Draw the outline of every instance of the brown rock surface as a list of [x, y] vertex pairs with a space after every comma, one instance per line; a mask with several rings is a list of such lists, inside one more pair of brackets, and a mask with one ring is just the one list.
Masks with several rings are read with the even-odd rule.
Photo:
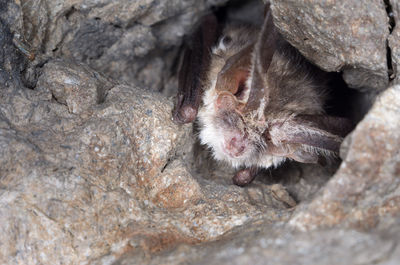
[[[397, 264], [400, 253], [400, 249], [397, 244], [400, 230], [391, 228], [388, 232], [384, 226], [378, 230], [367, 233], [351, 230], [337, 228], [311, 231], [307, 233], [293, 231], [283, 226], [269, 226], [264, 223], [255, 223], [243, 230], [235, 231], [215, 242], [198, 246], [190, 246], [186, 244], [182, 244], [172, 250], [155, 255], [150, 259], [138, 254], [134, 256], [124, 256], [115, 264], [239, 264], [262, 264], [283, 265], [298, 264], [302, 265], [313, 264], [329, 265], [338, 263], [343, 264], [379, 264], [392, 265]], [[390, 219], [384, 224], [392, 227], [398, 225], [398, 220]]]

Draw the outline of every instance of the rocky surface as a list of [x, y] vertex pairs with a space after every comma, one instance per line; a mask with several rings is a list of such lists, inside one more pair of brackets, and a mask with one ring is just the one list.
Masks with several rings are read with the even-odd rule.
[[[397, 264], [400, 257], [400, 198], [400, 138], [400, 88], [396, 72], [392, 72], [392, 85], [378, 96], [373, 107], [343, 144], [341, 155], [343, 162], [335, 174], [336, 166], [325, 167], [288, 163], [278, 169], [263, 172], [249, 187], [241, 188], [231, 184], [232, 170], [213, 161], [205, 150], [196, 143], [192, 126], [178, 126], [171, 121], [172, 99], [155, 92], [163, 88], [166, 94], [176, 90], [172, 66], [177, 57], [182, 38], [207, 8], [226, 1], [107, 1], [76, 0], [72, 1], [0, 1], [0, 149], [0, 264], [266, 264], [333, 264], [339, 259], [346, 264]], [[282, 33], [308, 57], [327, 70], [345, 70], [345, 76], [350, 85], [376, 91], [386, 88], [390, 70], [386, 61], [386, 38], [391, 48], [394, 71], [399, 61], [398, 28], [389, 29], [383, 2], [373, 1], [364, 6], [357, 1], [336, 2], [292, 1], [273, 1], [275, 19]], [[368, 73], [368, 88], [360, 78], [362, 73]], [[355, 11], [367, 22], [357, 25]], [[399, 4], [393, 4], [394, 17], [398, 17]], [[295, 13], [297, 26], [288, 24]], [[354, 73], [360, 80], [351, 81]], [[299, 42], [305, 36], [310, 39]]]
[[[269, 226], [263, 223], [256, 223], [242, 231], [236, 231], [215, 242], [199, 246], [189, 246], [183, 244], [170, 251], [166, 251], [155, 256], [151, 260], [142, 255], [122, 257], [117, 264], [238, 264], [271, 264], [276, 265], [305, 264], [335, 264], [339, 262], [345, 264], [380, 264], [391, 265], [397, 264], [400, 253], [398, 242], [399, 231], [392, 228], [389, 230], [385, 227], [366, 233], [353, 230], [335, 228], [311, 231], [307, 233], [297, 232], [281, 226]], [[391, 219], [386, 221], [386, 225], [391, 227], [398, 226], [398, 220]]]
[[391, 33], [388, 40], [388, 45], [390, 49], [390, 53], [392, 60], [393, 76], [398, 78], [398, 72], [400, 68], [400, 50], [399, 45], [397, 45], [400, 41], [400, 28], [395, 24], [398, 23], [398, 19], [400, 16], [400, 3], [397, 1], [390, 1], [389, 3], [391, 4], [390, 21], [391, 25], [390, 29]]
[[319, 1], [309, 0], [305, 1], [285, 0], [271, 0], [271, 7], [274, 17], [274, 21], [282, 35], [307, 58], [326, 71], [343, 71], [344, 80], [352, 87], [360, 89], [369, 89], [381, 91], [387, 87], [389, 83], [387, 57], [387, 40], [389, 36], [389, 21], [384, 1], [376, 0], [366, 2], [356, 1]]
[[[148, 88], [160, 92], [171, 77], [171, 72], [164, 69], [171, 68], [184, 35], [188, 32], [208, 8], [223, 4], [227, 0], [178, 1], [171, 1], [145, 0], [133, 1], [121, 0], [117, 1], [109, 0], [94, 1], [90, 0], [73, 0], [69, 1], [59, 0], [30, 0], [12, 1], [2, 0], [8, 13], [14, 12], [13, 16], [8, 16], [11, 31], [17, 33], [31, 45], [33, 50], [41, 53], [46, 57], [61, 57], [81, 61], [112, 78], [129, 83], [144, 85]], [[149, 82], [150, 75], [157, 82]], [[37, 80], [29, 80], [33, 83]]]
[[[246, 190], [232, 185], [216, 184], [206, 180], [197, 181], [189, 172], [181, 160], [189, 128], [179, 128], [171, 120], [172, 103], [161, 96], [135, 88], [121, 85], [113, 86], [102, 103], [90, 100], [74, 101], [83, 112], [71, 110], [68, 100], [70, 79], [82, 84], [89, 81], [83, 70], [78, 76], [76, 70], [80, 67], [65, 63], [62, 67], [56, 67], [61, 61], [48, 62], [39, 80], [45, 79], [53, 82], [38, 82], [37, 90], [21, 90], [3, 89], [0, 104], [1, 186], [0, 226], [2, 241], [0, 263], [78, 263], [87, 262], [107, 254], [118, 256], [130, 249], [143, 249], [148, 252], [158, 251], [181, 242], [201, 242], [216, 238], [234, 227], [262, 217], [272, 221], [284, 219], [286, 206], [279, 198], [285, 191], [282, 186], [273, 189], [279, 196], [272, 196], [272, 189], [266, 185], [262, 185], [250, 194]], [[86, 89], [73, 90], [76, 99], [85, 99]], [[65, 94], [67, 105], [61, 100]], [[52, 74], [56, 69], [58, 78]], [[92, 86], [99, 80], [92, 80]], [[90, 86], [85, 87], [94, 93]]]

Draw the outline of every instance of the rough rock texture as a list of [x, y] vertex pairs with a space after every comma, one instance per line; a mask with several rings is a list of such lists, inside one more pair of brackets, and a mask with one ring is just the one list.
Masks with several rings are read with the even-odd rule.
[[[390, 20], [391, 28], [391, 33], [388, 40], [389, 40], [388, 46], [389, 46], [391, 54], [393, 71], [393, 77], [398, 79], [398, 72], [400, 69], [400, 48], [398, 44], [399, 42], [400, 44], [400, 27], [398, 27], [399, 20], [398, 19], [400, 16], [400, 3], [397, 1], [388, 1], [391, 5], [392, 11], [392, 19]], [[397, 27], [396, 25], [397, 22]]]
[[11, 85], [17, 85], [20, 79], [19, 74], [23, 69], [23, 65], [21, 63], [23, 59], [21, 54], [17, 54], [14, 46], [12, 42], [13, 37], [12, 32], [10, 25], [15, 25], [15, 23], [18, 19], [19, 13], [17, 12], [18, 8], [13, 8], [15, 6], [3, 0], [0, 3], [1, 4], [0, 13], [0, 48], [0, 85], [7, 87]]
[[[96, 72], [84, 65], [77, 65], [70, 62], [66, 62], [62, 60], [47, 62], [43, 69], [43, 74], [39, 77], [36, 89], [38, 91], [44, 90], [43, 93], [47, 94], [49, 101], [52, 96], [60, 103], [67, 105], [69, 112], [77, 114], [82, 112], [99, 103], [103, 102], [107, 91], [112, 85], [109, 81]], [[46, 91], [47, 89], [51, 91]]]
[[[174, 65], [182, 38], [207, 8], [226, 1], [168, 1], [146, 0], [137, 1], [83, 0], [66, 1], [34, 0], [0, 1], [0, 264], [325, 264], [335, 264], [339, 260], [345, 264], [397, 264], [400, 257], [400, 138], [400, 85], [391, 86], [378, 97], [372, 109], [343, 144], [341, 155], [344, 161], [337, 172], [335, 165], [328, 167], [288, 163], [278, 169], [265, 171], [248, 187], [241, 188], [231, 184], [232, 170], [211, 160], [208, 153], [194, 143], [195, 130], [190, 126], [178, 126], [171, 121], [172, 100], [153, 91], [162, 87], [176, 90], [170, 66]], [[328, 70], [345, 70], [346, 81], [355, 86], [364, 86], [366, 81], [375, 90], [386, 88], [388, 73], [386, 58], [386, 38], [391, 49], [394, 70], [400, 61], [398, 26], [390, 32], [383, 2], [376, 1], [360, 4], [359, 0], [339, 1], [275, 1], [273, 8], [275, 19], [284, 35], [306, 55], [312, 50], [313, 61]], [[400, 11], [398, 3], [391, 3], [396, 22]], [[351, 81], [355, 73], [359, 77], [366, 72], [371, 79]], [[31, 46], [31, 50], [24, 50], [23, 39]], [[394, 85], [400, 80], [394, 72]], [[297, 25], [284, 24], [295, 21]]]
[[88, 262], [108, 254], [107, 259], [112, 260], [129, 250], [138, 249], [150, 253], [168, 248], [180, 242], [199, 242], [212, 240], [239, 225], [262, 218], [271, 222], [288, 219], [286, 200], [293, 204], [283, 186], [270, 186], [261, 184], [257, 189], [242, 189], [233, 185], [219, 184], [204, 179], [196, 180], [181, 160], [189, 137], [189, 126], [180, 128], [171, 121], [172, 103], [162, 96], [132, 87], [117, 85], [110, 88], [103, 102], [87, 99], [88, 90], [94, 98], [98, 87], [105, 83], [94, 71], [88, 76], [89, 68], [57, 60], [46, 63], [35, 90], [2, 87], [0, 101], [0, 224], [1, 243], [0, 250], [0, 263], [48, 264]]
[[366, 1], [323, 1], [307, 0], [303, 1], [289, 0], [271, 0], [271, 7], [274, 17], [274, 21], [282, 35], [307, 58], [326, 71], [343, 71], [343, 76], [346, 82], [352, 87], [362, 89], [372, 89], [380, 91], [386, 88], [389, 82], [386, 50], [389, 33], [388, 17], [386, 12], [384, 1], [380, 0]]
[[[127, 256], [121, 258], [117, 264], [239, 264], [260, 264], [284, 265], [299, 264], [303, 265], [312, 264], [328, 265], [333, 264], [372, 264], [393, 265], [398, 263], [400, 248], [398, 244], [398, 237], [400, 233], [398, 220], [389, 219], [378, 229], [367, 233], [339, 228], [331, 229], [317, 230], [306, 233], [291, 230], [281, 225], [269, 226], [263, 223], [255, 223], [241, 231], [236, 231], [225, 236], [216, 242], [198, 246], [190, 246], [183, 244], [170, 251], [166, 251], [149, 259], [143, 255]], [[387, 230], [388, 226], [393, 228]]]
[[[48, 57], [58, 56], [83, 62], [112, 78], [129, 83], [141, 84], [153, 90], [161, 91], [170, 78], [171, 73], [165, 69], [171, 68], [177, 53], [177, 48], [181, 44], [184, 34], [188, 32], [205, 11], [212, 6], [220, 5], [227, 0], [182, 1], [178, 0], [170, 1], [146, 0], [133, 1], [123, 0], [116, 1], [112, 0], [95, 1], [91, 0], [22, 0], [20, 1], [8, 1], [8, 10], [16, 10], [20, 17], [17, 23], [12, 24], [12, 32], [18, 33], [31, 45], [33, 50], [37, 51]], [[148, 75], [153, 75], [159, 77], [159, 82], [148, 82]]]

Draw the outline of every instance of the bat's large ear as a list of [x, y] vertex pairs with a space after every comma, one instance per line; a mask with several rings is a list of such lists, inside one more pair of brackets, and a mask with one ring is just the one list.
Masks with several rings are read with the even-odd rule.
[[199, 25], [194, 33], [186, 43], [183, 59], [180, 66], [179, 73], [179, 80], [177, 100], [173, 114], [173, 120], [177, 123], [181, 124], [185, 123], [189, 123], [195, 120], [203, 92], [201, 84], [201, 80], [204, 79], [210, 63], [210, 52], [211, 48], [215, 43], [219, 32], [217, 19], [214, 14], [209, 14], [202, 19]]
[[304, 163], [315, 163], [319, 162], [321, 152], [322, 153], [338, 154], [344, 136], [348, 134], [352, 128], [351, 123], [348, 119], [323, 115], [300, 115], [284, 121], [277, 121], [271, 124], [268, 129], [264, 134], [268, 144], [272, 147], [271, 151], [277, 155], [285, 156]]
[[265, 90], [267, 73], [271, 63], [272, 59], [277, 47], [277, 40], [279, 36], [273, 23], [272, 15], [269, 7], [270, 3], [267, 3], [265, 8], [266, 12], [263, 25], [259, 36], [254, 48], [253, 65], [251, 76], [251, 85], [249, 97], [246, 107], [246, 111], [252, 111], [258, 108], [260, 101], [259, 99], [268, 96]]

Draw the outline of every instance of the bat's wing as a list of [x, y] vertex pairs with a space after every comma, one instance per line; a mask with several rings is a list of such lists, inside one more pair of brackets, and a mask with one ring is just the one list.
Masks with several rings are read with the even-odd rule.
[[301, 115], [282, 121], [272, 122], [264, 133], [264, 136], [270, 152], [276, 155], [285, 156], [300, 162], [309, 163], [317, 163], [321, 155], [338, 154], [344, 136], [349, 133], [352, 127], [350, 121], [345, 118], [335, 117], [323, 115]]
[[201, 99], [203, 90], [202, 85], [202, 79], [204, 79], [210, 63], [210, 51], [218, 36], [218, 23], [217, 19], [212, 13], [203, 18], [199, 26], [186, 44], [183, 60], [180, 67], [179, 74], [179, 83], [177, 100], [173, 114], [174, 121], [180, 124], [189, 123], [195, 120]]

